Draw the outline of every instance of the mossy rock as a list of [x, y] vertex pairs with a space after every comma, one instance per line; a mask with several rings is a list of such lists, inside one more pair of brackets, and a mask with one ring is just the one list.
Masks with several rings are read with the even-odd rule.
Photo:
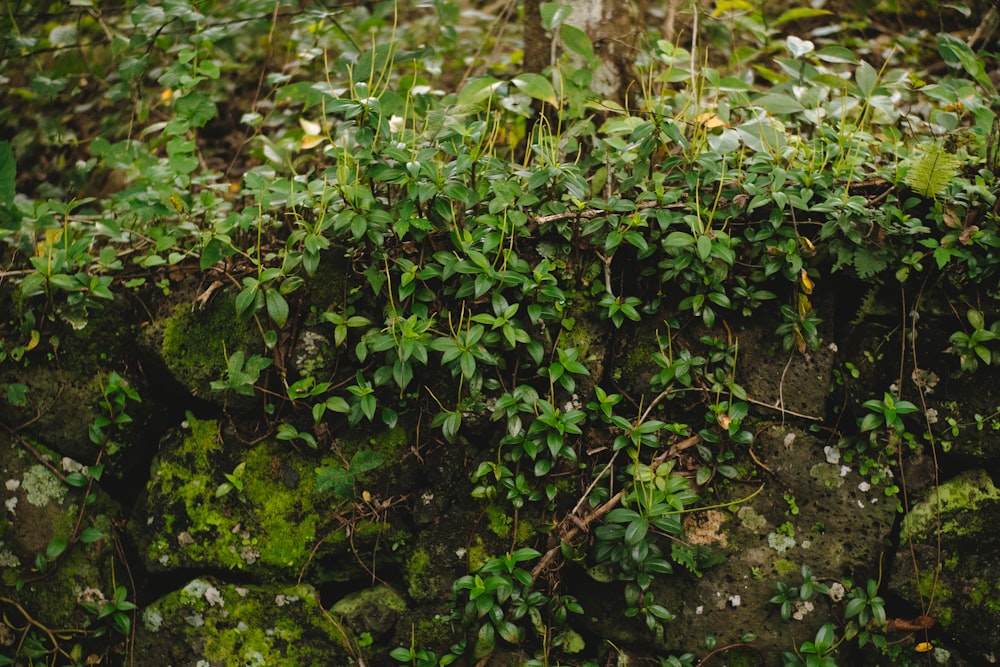
[[144, 608], [136, 630], [134, 650], [136, 664], [149, 665], [232, 667], [279, 665], [290, 667], [305, 667], [352, 664], [350, 654], [345, 648], [349, 644], [342, 627], [321, 609], [316, 591], [310, 585], [284, 585], [244, 586], [205, 579], [195, 579], [179, 590], [168, 594]]
[[995, 528], [1000, 518], [1000, 493], [989, 474], [982, 470], [971, 470], [963, 473], [926, 492], [924, 498], [912, 507], [903, 521], [900, 538], [901, 548], [896, 557], [889, 589], [920, 610], [927, 601], [934, 600], [927, 614], [962, 647], [963, 655], [982, 665], [1000, 643], [1000, 542]]
[[380, 585], [353, 593], [337, 601], [330, 609], [331, 614], [342, 618], [345, 624], [358, 634], [367, 632], [377, 639], [383, 637], [392, 631], [399, 616], [407, 611], [406, 601], [390, 586]]
[[307, 567], [314, 582], [349, 580], [365, 571], [353, 553], [393, 538], [394, 528], [380, 517], [354, 517], [351, 503], [328, 492], [315, 493], [316, 468], [344, 466], [334, 455], [311, 457], [297, 452], [286, 442], [267, 440], [250, 448], [221, 432], [216, 421], [192, 419], [183, 433], [168, 436], [129, 528], [148, 570], [158, 573], [178, 568], [210, 568], [218, 570], [241, 570], [256, 578], [296, 580]]
[[235, 305], [235, 292], [223, 291], [200, 308], [186, 302], [175, 305], [168, 316], [156, 322], [143, 333], [142, 342], [148, 351], [171, 376], [193, 396], [219, 404], [229, 401], [231, 408], [254, 402], [228, 392], [216, 392], [210, 387], [213, 381], [224, 379], [227, 369], [227, 358], [241, 350], [247, 358], [255, 354], [263, 354], [264, 348], [259, 332], [248, 323], [237, 317]]
[[[18, 602], [33, 618], [49, 627], [83, 628], [94, 620], [77, 602], [84, 596], [113, 598], [114, 550], [110, 546], [111, 518], [119, 514], [119, 507], [98, 487], [93, 489], [94, 500], [86, 504], [84, 490], [67, 485], [50, 469], [49, 464], [64, 474], [79, 465], [69, 460], [62, 461], [49, 450], [35, 447], [47, 459], [45, 464], [5, 435], [0, 437], [0, 496], [4, 502], [3, 517], [0, 521], [0, 580], [6, 586], [14, 586], [17, 581], [25, 582], [15, 595]], [[88, 535], [88, 543], [76, 539], [60, 551], [55, 545], [70, 540], [82, 515], [84, 520], [79, 525], [99, 532]], [[21, 612], [5, 602], [0, 608], [14, 622], [26, 621]], [[45, 566], [39, 573], [39, 561]]]

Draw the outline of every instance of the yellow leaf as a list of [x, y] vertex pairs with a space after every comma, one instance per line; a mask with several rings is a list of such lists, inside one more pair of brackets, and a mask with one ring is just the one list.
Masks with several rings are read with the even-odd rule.
[[807, 314], [812, 311], [812, 306], [810, 301], [807, 295], [800, 293], [798, 297], [798, 308], [799, 316], [803, 317]]
[[24, 351], [27, 352], [33, 350], [39, 344], [40, 340], [40, 332], [37, 330], [32, 330], [30, 336], [29, 342], [24, 346]]
[[707, 129], [712, 129], [720, 127], [728, 127], [728, 123], [720, 119], [717, 115], [710, 112], [707, 112], [700, 115], [696, 118], [697, 122], [704, 125]]
[[169, 102], [173, 95], [173, 91], [169, 89], [164, 89], [161, 93], [160, 98], [161, 102]]
[[309, 134], [302, 136], [301, 146], [304, 151], [315, 147], [323, 143], [325, 139], [325, 137]]
[[807, 295], [813, 293], [814, 284], [808, 275], [807, 271], [805, 269], [801, 269], [800, 277], [802, 285], [803, 290]]
[[928, 642], [921, 642], [915, 646], [915, 651], [920, 653], [924, 653], [933, 650], [933, 645]]

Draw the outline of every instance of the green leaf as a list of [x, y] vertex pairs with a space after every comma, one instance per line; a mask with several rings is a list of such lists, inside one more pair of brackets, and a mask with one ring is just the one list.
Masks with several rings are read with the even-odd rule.
[[563, 23], [560, 27], [560, 35], [563, 45], [569, 50], [585, 59], [588, 63], [594, 60], [595, 54], [592, 43], [586, 32], [572, 25]]
[[982, 59], [978, 57], [964, 41], [946, 33], [942, 32], [937, 35], [937, 42], [938, 50], [944, 60], [951, 66], [960, 66], [978, 83], [991, 94], [996, 94], [996, 89], [985, 69], [985, 65]]
[[803, 105], [797, 100], [789, 95], [778, 93], [767, 93], [755, 99], [754, 104], [760, 106], [770, 113], [777, 115], [788, 115], [804, 111]]
[[538, 74], [530, 73], [524, 73], [511, 80], [517, 88], [530, 97], [545, 102], [554, 106], [557, 102], [556, 93], [550, 81], [545, 77]]
[[458, 98], [459, 104], [468, 105], [477, 104], [491, 97], [497, 89], [505, 84], [505, 82], [492, 77], [484, 77], [474, 79], [464, 86], [459, 93]]
[[545, 2], [540, 5], [540, 12], [542, 25], [546, 31], [551, 31], [556, 27], [561, 25], [570, 16], [572, 9], [569, 5], [556, 2]]
[[350, 472], [354, 475], [362, 474], [378, 467], [383, 464], [383, 459], [379, 453], [372, 450], [358, 450], [350, 460], [349, 467]]
[[217, 110], [215, 103], [204, 93], [195, 91], [176, 99], [174, 103], [175, 112], [181, 117], [186, 119], [192, 127], [202, 127], [216, 116]]
[[872, 66], [865, 61], [862, 61], [855, 73], [855, 79], [864, 98], [869, 98], [874, 90], [878, 79], [878, 73]]
[[773, 26], [778, 27], [790, 22], [807, 18], [830, 15], [834, 13], [829, 10], [806, 7], [796, 7], [785, 11], [774, 21]]
[[85, 544], [90, 544], [101, 540], [106, 539], [107, 535], [102, 531], [93, 527], [88, 527], [81, 532], [80, 541]]
[[950, 154], [943, 146], [938, 143], [923, 144], [925, 151], [907, 171], [904, 181], [919, 194], [926, 198], [936, 198], [944, 194], [947, 187], [958, 174], [961, 164], [961, 160], [958, 156]]
[[48, 544], [46, 550], [46, 556], [49, 561], [53, 560], [59, 557], [64, 552], [68, 545], [68, 539], [66, 536], [56, 535]]
[[875, 413], [870, 413], [865, 415], [861, 422], [860, 427], [863, 432], [871, 431], [884, 425], [884, 418], [881, 414]]
[[288, 319], [289, 309], [288, 303], [278, 290], [274, 289], [266, 289], [265, 294], [267, 311], [270, 318], [278, 328], [282, 328]]
[[338, 466], [324, 466], [315, 469], [316, 477], [313, 492], [318, 494], [330, 490], [338, 497], [344, 499], [352, 499], [354, 496], [354, 475], [342, 467]]
[[824, 62], [837, 63], [856, 64], [858, 61], [853, 51], [850, 50], [845, 47], [833, 45], [822, 48], [815, 53], [816, 57]]
[[6, 207], [13, 208], [15, 192], [16, 168], [16, 163], [12, 148], [9, 142], [5, 141], [0, 141], [0, 207]]

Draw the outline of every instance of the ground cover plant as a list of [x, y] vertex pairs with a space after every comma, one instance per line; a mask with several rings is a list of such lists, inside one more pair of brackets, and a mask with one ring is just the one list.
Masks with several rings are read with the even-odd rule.
[[[236, 326], [189, 353], [199, 389], [179, 413], [231, 421], [249, 444], [271, 436], [311, 461], [309, 487], [352, 526], [416, 500], [419, 489], [373, 498], [370, 480], [395, 462], [375, 442], [384, 429], [412, 432], [415, 456], [460, 451], [465, 497], [491, 524], [486, 547], [471, 534], [467, 573], [455, 578], [436, 622], [373, 645], [372, 635], [343, 640], [358, 664], [480, 664], [508, 653], [527, 664], [605, 664], [626, 654], [611, 641], [580, 636], [575, 620], [589, 614], [564, 569], [579, 564], [598, 582], [614, 582], [622, 618], [635, 620], [649, 646], [665, 640], [677, 612], [657, 598], [657, 579], [700, 576], [726, 557], [687, 538], [684, 518], [697, 510], [737, 507], [754, 492], [731, 494], [734, 485], [754, 480], [753, 444], [767, 422], [811, 416], [757, 401], [744, 387], [740, 333], [751, 322], [768, 321], [769, 343], [759, 349], [782, 379], [791, 360], [819, 353], [833, 292], [857, 326], [885, 314], [884, 303], [905, 314], [898, 371], [873, 362], [863, 374], [851, 361], [837, 371], [830, 411], [812, 420], [901, 511], [909, 502], [893, 474], [908, 455], [932, 451], [996, 417], [977, 415], [977, 424], [931, 420], [921, 379], [915, 321], [938, 308], [950, 327], [920, 352], [947, 358], [956, 377], [967, 377], [998, 359], [996, 163], [998, 139], [992, 45], [917, 26], [865, 41], [878, 30], [868, 18], [842, 19], [825, 8], [772, 11], [762, 3], [673, 4], [692, 28], [671, 38], [650, 28], [635, 59], [635, 82], [628, 100], [607, 100], [591, 92], [600, 52], [563, 4], [540, 5], [553, 55], [544, 71], [523, 71], [515, 11], [493, 14], [458, 3], [331, 5], [259, 0], [225, 3], [175, 1], [166, 4], [14, 3], [0, 22], [4, 106], [0, 112], [0, 358], [6, 405], [35, 414], [61, 409], [26, 378], [38, 366], [84, 363], [78, 340], [116, 311], [130, 312], [135, 337], [181, 294], [186, 314], [226, 301]], [[72, 455], [85, 466], [63, 475], [33, 443], [31, 416], [4, 428], [64, 484], [85, 491], [78, 518], [28, 561], [4, 564], [5, 664], [133, 664], [139, 574], [125, 586], [129, 532], [98, 509], [97, 490], [153, 459], [130, 439], [153, 370], [105, 352], [89, 358], [99, 371], [99, 408], [83, 435], [92, 448]], [[892, 641], [878, 571], [842, 582], [829, 622], [783, 653], [784, 665], [829, 665], [849, 647], [872, 661], [918, 662], [942, 643], [917, 622], [906, 645]], [[62, 566], [66, 551], [111, 542], [116, 552], [115, 584], [98, 597], [64, 602], [88, 613], [78, 628], [57, 631], [36, 617], [18, 593]], [[779, 584], [771, 601], [783, 619], [831, 589], [803, 565]], [[254, 504], [245, 455], [239, 455], [211, 491], [219, 503]], [[198, 347], [183, 330], [162, 332], [163, 346]], [[626, 349], [652, 330], [639, 373]], [[708, 646], [702, 657], [755, 646], [750, 629], [737, 647]], [[694, 653], [657, 654], [661, 665], [694, 664]], [[325, 361], [301, 350], [309, 332], [325, 346]], [[344, 432], [371, 444], [344, 454]], [[890, 7], [868, 2], [875, 16], [893, 17]], [[972, 8], [940, 9], [957, 22]], [[788, 515], [798, 514], [795, 496], [785, 493]]]

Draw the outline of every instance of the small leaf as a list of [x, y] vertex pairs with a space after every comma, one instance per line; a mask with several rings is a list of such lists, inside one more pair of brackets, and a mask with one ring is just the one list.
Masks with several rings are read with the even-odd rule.
[[102, 531], [93, 527], [88, 527], [81, 532], [80, 541], [85, 544], [90, 544], [107, 538], [106, 534]]
[[580, 56], [589, 62], [594, 60], [595, 54], [592, 43], [586, 32], [572, 25], [563, 23], [560, 28], [560, 34], [562, 41], [566, 48]]
[[265, 292], [265, 296], [268, 315], [277, 327], [282, 328], [286, 323], [289, 313], [289, 307], [287, 302], [278, 290], [268, 288]]
[[49, 561], [53, 560], [59, 557], [64, 552], [68, 545], [68, 537], [59, 535], [52, 538], [52, 539], [47, 546], [45, 555]]
[[530, 97], [534, 98], [552, 105], [557, 105], [557, 100], [555, 91], [550, 81], [545, 77], [541, 75], [532, 73], [524, 73], [511, 80], [517, 88]]
[[462, 88], [458, 96], [458, 102], [465, 105], [476, 104], [485, 100], [492, 96], [497, 89], [506, 83], [493, 77], [483, 77], [472, 80]]

